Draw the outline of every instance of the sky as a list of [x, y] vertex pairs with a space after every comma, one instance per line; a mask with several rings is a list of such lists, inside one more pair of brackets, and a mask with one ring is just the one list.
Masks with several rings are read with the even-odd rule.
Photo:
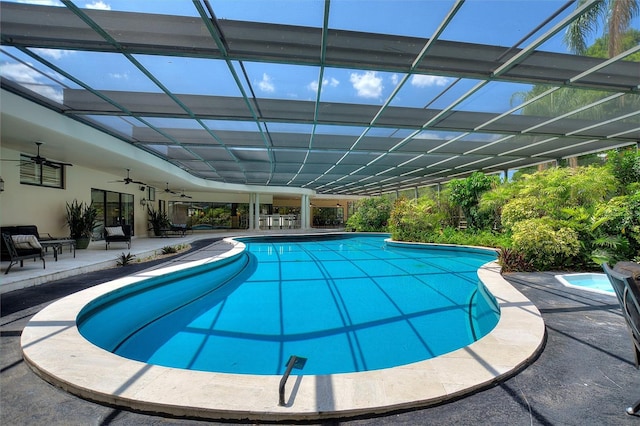
[[[565, 4], [567, 0], [467, 0], [439, 39], [510, 47], [520, 40], [539, 23]], [[329, 27], [344, 30], [386, 33], [414, 37], [429, 38], [454, 4], [453, 0], [333, 0], [330, 4]], [[237, 96], [241, 93], [224, 62], [190, 58], [135, 55], [136, 59], [174, 93]], [[69, 70], [87, 84], [101, 90], [127, 90], [159, 92], [159, 88], [138, 69], [121, 55], [39, 49], [38, 53], [64, 70]], [[210, 0], [218, 20], [230, 19], [319, 27], [323, 23], [324, 2], [317, 0]], [[323, 76], [321, 101], [382, 105], [403, 78], [401, 74], [353, 69], [325, 68]], [[319, 67], [243, 62], [253, 89], [258, 97], [315, 101], [319, 84]], [[450, 77], [417, 75], [411, 77], [393, 100], [392, 106], [444, 108], [475, 86], [477, 81], [463, 78], [443, 94], [443, 90], [456, 80]], [[96, 0], [75, 2], [81, 8], [197, 16], [197, 12], [191, 0]], [[532, 86], [523, 84], [492, 82], [456, 108], [501, 113], [517, 105], [515, 94], [528, 91]], [[19, 79], [60, 102], [62, 90], [54, 81], [71, 88], [78, 87], [60, 75], [53, 75], [55, 80], [46, 82], [42, 75], [1, 55], [0, 72], [6, 77]], [[541, 46], [541, 50], [563, 53], [567, 52], [560, 33]], [[9, 51], [51, 76], [51, 71], [19, 52]], [[20, 2], [50, 5], [61, 5], [56, 0]], [[519, 45], [525, 46], [547, 30], [548, 26]], [[573, 9], [571, 5], [551, 26]], [[633, 26], [640, 28], [637, 18]], [[240, 72], [239, 64], [235, 63], [236, 71]]]

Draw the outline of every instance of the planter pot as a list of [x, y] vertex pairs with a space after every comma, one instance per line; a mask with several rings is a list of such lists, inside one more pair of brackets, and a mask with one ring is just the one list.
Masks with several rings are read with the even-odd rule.
[[86, 249], [88, 246], [90, 242], [90, 238], [79, 238], [77, 239], [76, 240], [76, 249]]

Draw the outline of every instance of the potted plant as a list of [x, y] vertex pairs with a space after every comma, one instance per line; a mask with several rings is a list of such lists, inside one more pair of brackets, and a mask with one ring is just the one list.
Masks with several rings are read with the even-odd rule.
[[148, 219], [152, 229], [155, 236], [161, 236], [163, 230], [169, 229], [171, 223], [165, 211], [155, 210], [151, 207], [148, 207]]
[[97, 226], [97, 211], [92, 203], [88, 204], [74, 200], [71, 204], [67, 203], [66, 205], [67, 213], [67, 224], [70, 230], [70, 237], [76, 241], [76, 249], [86, 249], [88, 246], [94, 230]]

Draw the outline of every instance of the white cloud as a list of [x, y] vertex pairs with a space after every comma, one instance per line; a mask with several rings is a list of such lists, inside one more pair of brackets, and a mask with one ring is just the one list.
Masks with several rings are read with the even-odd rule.
[[93, 3], [89, 3], [84, 6], [88, 9], [105, 10], [111, 10], [111, 6], [107, 4], [100, 0], [98, 1], [94, 1]]
[[127, 73], [109, 73], [109, 76], [114, 79], [119, 80], [128, 80], [129, 78], [129, 74]]
[[[63, 3], [58, 0], [19, 0], [18, 3], [31, 4], [39, 5], [44, 6], [64, 6]], [[86, 3], [85, 6], [88, 9], [111, 10], [111, 6], [102, 1], [103, 0], [98, 0], [91, 3]]]
[[421, 75], [414, 75], [411, 80], [411, 84], [416, 87], [422, 88], [426, 87], [437, 86], [443, 86], [447, 85], [450, 80], [449, 78], [439, 76]]
[[62, 104], [63, 98], [62, 91], [44, 83], [44, 76], [33, 69], [23, 64], [9, 63], [2, 63], [0, 66], [0, 76], [16, 82], [28, 89], [54, 101]]
[[358, 96], [368, 98], [378, 98], [381, 96], [383, 87], [382, 78], [377, 75], [377, 72], [373, 71], [368, 71], [363, 74], [353, 73], [350, 76], [350, 81], [357, 92]]
[[399, 75], [394, 73], [390, 78], [393, 85], [395, 86], [397, 85], [399, 81]]
[[273, 83], [272, 84], [272, 79], [268, 74], [264, 73], [263, 74], [262, 80], [258, 83], [258, 87], [264, 92], [271, 93], [275, 92], [275, 87]]
[[33, 51], [41, 56], [50, 58], [55, 60], [59, 60], [63, 57], [69, 56], [75, 54], [75, 52], [68, 50], [52, 49], [38, 48], [34, 48]]
[[45, 6], [63, 6], [63, 5], [60, 1], [54, 0], [20, 0], [22, 1], [18, 1], [18, 3], [31, 4], [33, 4]]
[[[337, 79], [332, 77], [331, 79], [323, 79], [323, 87], [336, 87], [341, 83]], [[318, 81], [313, 81], [307, 85], [308, 89], [314, 92], [317, 92], [318, 88]]]

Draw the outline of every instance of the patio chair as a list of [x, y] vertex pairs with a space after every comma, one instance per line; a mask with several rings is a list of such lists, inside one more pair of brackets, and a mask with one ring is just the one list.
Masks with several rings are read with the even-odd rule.
[[[43, 268], [46, 268], [43, 249], [34, 235], [19, 235], [13, 236], [7, 233], [2, 233], [2, 240], [8, 255], [10, 263], [4, 274], [7, 274], [13, 265], [19, 262], [21, 267], [24, 266], [23, 261], [27, 259], [40, 259], [43, 263]], [[4, 255], [2, 260], [6, 260]]]
[[127, 243], [128, 248], [131, 249], [131, 226], [126, 224], [110, 227], [105, 227], [104, 229], [105, 249], [108, 250], [110, 243], [115, 242], [123, 242]]
[[[634, 351], [635, 367], [640, 369], [640, 288], [633, 277], [621, 273], [612, 269], [605, 263], [603, 267], [605, 273], [609, 279], [615, 292], [622, 310], [631, 338], [632, 346]], [[640, 398], [631, 406], [625, 411], [631, 415], [636, 415], [640, 410]]]

